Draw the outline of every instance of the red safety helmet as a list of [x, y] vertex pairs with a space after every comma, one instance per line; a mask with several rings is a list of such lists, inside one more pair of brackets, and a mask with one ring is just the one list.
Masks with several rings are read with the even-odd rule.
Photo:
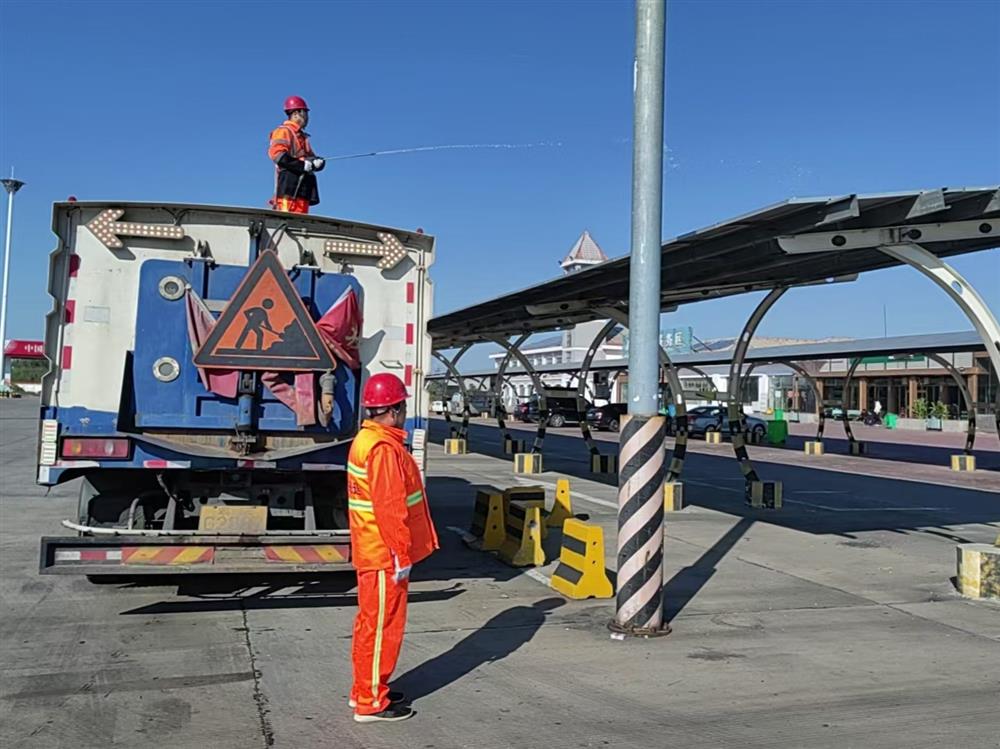
[[294, 95], [288, 97], [285, 101], [284, 106], [284, 110], [286, 113], [298, 110], [304, 110], [309, 111], [309, 108], [305, 100], [299, 96]]
[[404, 384], [396, 375], [389, 373], [380, 373], [372, 376], [368, 379], [364, 387], [362, 397], [362, 405], [367, 408], [385, 408], [393, 406], [405, 401], [409, 397]]

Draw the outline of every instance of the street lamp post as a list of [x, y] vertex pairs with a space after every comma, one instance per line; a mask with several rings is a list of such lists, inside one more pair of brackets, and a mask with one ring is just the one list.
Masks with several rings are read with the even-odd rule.
[[665, 0], [636, 0], [636, 47], [634, 77], [634, 122], [629, 314], [629, 411], [621, 430], [619, 460], [617, 585], [615, 617], [610, 628], [620, 636], [656, 636], [670, 631], [663, 619], [663, 505], [664, 419], [659, 413], [659, 322], [661, 311], [661, 252], [665, 18]]
[[5, 389], [7, 385], [5, 378], [5, 361], [4, 350], [6, 343], [6, 325], [8, 294], [10, 271], [10, 257], [14, 195], [25, 183], [11, 177], [0, 180], [7, 193], [8, 198], [7, 211], [7, 218], [4, 250], [3, 273], [2, 296], [0, 296], [0, 389]]

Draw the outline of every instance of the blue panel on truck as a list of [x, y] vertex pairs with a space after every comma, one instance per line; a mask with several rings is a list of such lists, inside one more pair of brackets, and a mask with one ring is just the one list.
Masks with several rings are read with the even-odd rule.
[[[170, 428], [190, 430], [231, 430], [237, 422], [238, 400], [216, 395], [205, 388], [193, 363], [194, 354], [189, 339], [185, 298], [170, 301], [160, 293], [160, 283], [165, 277], [174, 276], [189, 284], [205, 300], [228, 301], [248, 269], [242, 266], [210, 265], [202, 261], [148, 260], [142, 266], [137, 310], [133, 374], [136, 428]], [[258, 428], [262, 431], [294, 431], [349, 435], [354, 431], [358, 415], [358, 375], [343, 365], [336, 369], [335, 410], [329, 426], [297, 427], [294, 413], [262, 386], [257, 403]], [[289, 275], [315, 320], [326, 312], [348, 287], [353, 287], [363, 306], [363, 291], [354, 277], [340, 274], [322, 274], [306, 270], [297, 270]], [[154, 377], [154, 364], [163, 357], [175, 358], [179, 366], [179, 376], [167, 383]]]

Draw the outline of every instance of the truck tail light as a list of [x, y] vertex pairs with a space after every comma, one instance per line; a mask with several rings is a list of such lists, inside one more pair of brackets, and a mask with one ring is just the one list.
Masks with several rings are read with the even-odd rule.
[[66, 458], [91, 458], [124, 459], [129, 457], [130, 447], [129, 440], [124, 438], [65, 438], [62, 443], [61, 457]]

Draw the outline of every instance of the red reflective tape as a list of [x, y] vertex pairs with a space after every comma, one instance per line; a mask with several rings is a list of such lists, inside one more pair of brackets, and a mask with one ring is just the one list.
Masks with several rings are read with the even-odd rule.
[[69, 277], [73, 278], [77, 276], [79, 271], [80, 263], [80, 257], [74, 253], [69, 256]]
[[412, 345], [414, 342], [414, 337], [415, 327], [413, 323], [407, 323], [405, 331], [405, 341], [407, 345]]
[[107, 561], [107, 550], [80, 550], [80, 561]]
[[61, 363], [61, 367], [63, 370], [67, 370], [71, 369], [72, 363], [72, 346], [64, 346], [62, 350]]
[[321, 564], [326, 562], [312, 546], [296, 546], [295, 549], [302, 558], [304, 563], [314, 563]]
[[67, 300], [65, 304], [65, 322], [70, 323], [74, 322], [75, 314], [75, 300]]
[[153, 560], [153, 563], [158, 564], [165, 564], [170, 563], [173, 559], [179, 555], [183, 548], [178, 548], [166, 547], [156, 553]]
[[415, 299], [415, 286], [414, 282], [408, 282], [406, 285], [406, 303], [410, 304], [414, 303]]
[[407, 387], [409, 387], [412, 385], [413, 373], [413, 365], [406, 365], [404, 375], [404, 382]]

